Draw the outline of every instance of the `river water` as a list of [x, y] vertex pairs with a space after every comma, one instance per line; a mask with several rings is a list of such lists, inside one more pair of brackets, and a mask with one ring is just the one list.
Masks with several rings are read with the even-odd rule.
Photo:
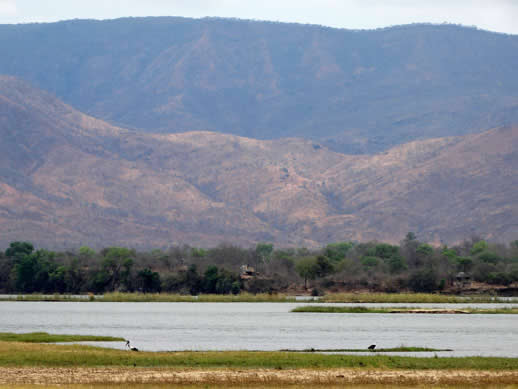
[[[0, 302], [0, 332], [29, 332], [42, 331], [59, 334], [82, 334], [118, 336], [131, 340], [132, 345], [147, 351], [191, 350], [269, 350], [292, 349], [361, 349], [375, 343], [378, 348], [397, 347], [401, 345], [453, 349], [453, 352], [424, 353], [406, 354], [425, 356], [495, 356], [518, 357], [518, 315], [496, 314], [449, 315], [429, 314], [354, 314], [290, 313], [291, 308], [310, 304], [304, 303], [140, 303], [68, 302]], [[513, 306], [517, 304], [426, 304], [428, 308], [455, 308], [476, 307], [485, 308]], [[328, 305], [381, 306], [426, 306], [423, 304], [324, 304]], [[94, 343], [107, 347], [124, 348], [123, 342]]]

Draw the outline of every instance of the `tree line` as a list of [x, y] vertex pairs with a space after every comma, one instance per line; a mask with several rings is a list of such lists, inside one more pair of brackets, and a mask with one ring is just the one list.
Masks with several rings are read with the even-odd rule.
[[[102, 293], [114, 291], [151, 293], [162, 292], [189, 294], [237, 294], [244, 290], [251, 293], [268, 292], [298, 292], [310, 289], [314, 295], [328, 291], [361, 290], [388, 292], [410, 291], [429, 292], [458, 289], [459, 274], [465, 279], [483, 284], [508, 286], [518, 281], [518, 240], [507, 244], [494, 244], [478, 238], [472, 238], [454, 246], [435, 246], [419, 241], [414, 233], [408, 233], [399, 245], [374, 241], [362, 243], [352, 242], [337, 242], [318, 249], [296, 248], [275, 248], [272, 244], [260, 243], [249, 249], [225, 243], [208, 249], [186, 246], [177, 246], [164, 250], [158, 249], [142, 252], [122, 247], [111, 247], [96, 251], [86, 246], [73, 250], [59, 252], [37, 249], [29, 242], [12, 242], [4, 252], [0, 252], [0, 293]], [[239, 273], [244, 265], [252, 271], [244, 277]]]

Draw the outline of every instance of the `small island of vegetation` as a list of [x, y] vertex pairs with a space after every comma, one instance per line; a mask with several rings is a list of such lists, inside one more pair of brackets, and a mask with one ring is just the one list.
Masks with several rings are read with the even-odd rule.
[[43, 343], [55, 343], [78, 342], [90, 342], [94, 341], [99, 342], [110, 342], [125, 341], [125, 338], [107, 336], [87, 335], [74, 335], [52, 334], [44, 332], [20, 333], [8, 333], [2, 332], [0, 335], [0, 341], [7, 342]]
[[361, 306], [341, 307], [331, 306], [302, 306], [294, 309], [290, 312], [301, 313], [378, 313], [387, 314], [391, 313], [404, 314], [518, 314], [518, 308], [496, 308], [492, 309], [476, 308], [471, 308], [469, 307], [460, 309], [444, 308], [426, 308], [404, 307], [369, 307]]

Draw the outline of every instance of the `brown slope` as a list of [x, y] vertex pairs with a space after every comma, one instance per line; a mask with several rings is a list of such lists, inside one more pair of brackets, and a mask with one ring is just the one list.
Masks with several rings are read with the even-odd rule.
[[346, 239], [375, 239], [397, 241], [408, 231], [415, 231], [424, 240], [452, 242], [477, 234], [499, 240], [515, 239], [518, 228], [515, 223], [518, 208], [516, 168], [518, 160], [518, 127], [499, 128], [481, 134], [413, 142], [374, 156], [349, 156], [332, 152], [312, 142], [296, 139], [265, 141], [208, 132], [194, 132], [170, 135], [138, 134], [114, 127], [80, 113], [51, 96], [12, 78], [1, 77], [0, 82], [0, 130], [2, 155], [0, 173], [0, 244], [4, 246], [15, 239], [27, 239], [46, 247], [68, 247], [86, 244], [93, 246], [120, 245], [149, 247], [183, 243], [206, 246], [228, 241], [246, 245], [266, 240], [282, 245], [314, 245]]

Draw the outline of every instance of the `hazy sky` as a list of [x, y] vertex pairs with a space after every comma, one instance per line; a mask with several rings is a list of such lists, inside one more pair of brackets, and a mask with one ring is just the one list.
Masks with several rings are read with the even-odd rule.
[[419, 22], [429, 22], [438, 23], [447, 22], [479, 27], [483, 29], [514, 34], [518, 34], [518, 0], [0, 0], [0, 23], [46, 22], [78, 18], [107, 19], [128, 16], [159, 16], [166, 15], [192, 17], [213, 16], [319, 24], [335, 27], [361, 29]]

